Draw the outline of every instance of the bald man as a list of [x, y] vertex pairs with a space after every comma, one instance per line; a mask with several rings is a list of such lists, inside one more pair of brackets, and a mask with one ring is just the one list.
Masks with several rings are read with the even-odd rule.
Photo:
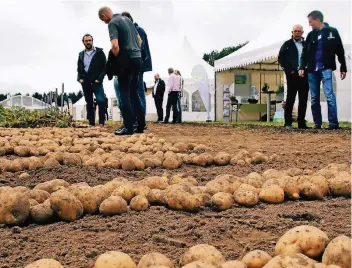
[[163, 121], [163, 101], [165, 89], [165, 82], [160, 78], [159, 74], [155, 74], [154, 76], [155, 82], [154, 87], [152, 93], [157, 111], [158, 118], [157, 121], [158, 123], [162, 123]]
[[[141, 40], [134, 25], [130, 19], [119, 14], [113, 14], [112, 10], [107, 7], [102, 7], [98, 13], [100, 20], [108, 24], [108, 27], [111, 44], [111, 52], [115, 57], [113, 60], [113, 73], [117, 74], [119, 85], [119, 90], [121, 101], [121, 106], [124, 124], [124, 128], [115, 130], [115, 135], [131, 135], [134, 133], [143, 133], [146, 124], [145, 121], [145, 110], [143, 109], [143, 105], [137, 93], [138, 82], [141, 65]], [[135, 130], [134, 126], [135, 118], [137, 118], [138, 126]]]
[[301, 61], [301, 57], [303, 49], [305, 42], [302, 36], [304, 32], [302, 25], [295, 25], [292, 30], [292, 37], [283, 44], [280, 50], [278, 59], [279, 63], [285, 72], [287, 83], [287, 90], [286, 103], [284, 112], [285, 116], [285, 125], [284, 125], [286, 129], [292, 129], [292, 113], [297, 93], [298, 91], [298, 97], [299, 101], [298, 108], [298, 129], [308, 129], [305, 119], [308, 97], [309, 90], [307, 74], [301, 77], [298, 72]]

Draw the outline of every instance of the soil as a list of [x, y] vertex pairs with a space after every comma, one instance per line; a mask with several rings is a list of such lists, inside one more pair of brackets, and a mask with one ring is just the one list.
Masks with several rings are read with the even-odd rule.
[[[343, 234], [351, 237], [351, 200], [347, 198], [329, 198], [319, 201], [289, 201], [279, 205], [270, 205], [261, 203], [253, 208], [246, 208], [235, 205], [232, 209], [222, 212], [214, 212], [207, 208], [196, 214], [173, 211], [163, 207], [152, 207], [143, 213], [130, 211], [124, 215], [105, 218], [99, 215], [86, 215], [81, 219], [72, 223], [60, 222], [44, 225], [30, 223], [20, 226], [0, 226], [0, 268], [22, 267], [40, 258], [54, 258], [66, 267], [79, 268], [93, 267], [98, 255], [111, 250], [122, 251], [131, 256], [136, 263], [144, 254], [157, 251], [166, 255], [178, 266], [178, 261], [187, 248], [194, 245], [204, 243], [210, 244], [219, 249], [227, 260], [242, 258], [249, 250], [260, 249], [272, 254], [277, 240], [287, 230], [299, 225], [313, 225], [326, 232], [330, 239]], [[151, 124], [147, 130], [168, 141], [176, 141], [202, 143], [212, 148], [214, 152], [224, 151], [233, 154], [240, 149], [245, 149], [251, 152], [258, 151], [268, 155], [277, 154], [280, 161], [250, 166], [200, 167], [185, 165], [179, 170], [166, 172], [173, 174], [184, 172], [194, 176], [202, 184], [220, 174], [230, 174], [242, 176], [254, 171], [262, 172], [269, 168], [284, 169], [294, 167], [317, 170], [331, 163], [342, 163], [351, 164], [350, 130], [326, 132], [322, 131], [283, 131], [279, 129], [262, 127], [253, 129], [231, 128], [214, 126], [180, 125], [165, 125]], [[33, 187], [38, 183], [57, 178], [64, 179], [70, 183], [85, 181], [91, 185], [101, 184], [121, 175], [131, 180], [139, 180], [148, 176], [164, 174], [164, 169], [153, 169], [140, 172], [128, 172], [106, 168], [62, 166], [57, 168], [45, 168], [29, 172], [30, 178], [18, 179], [19, 174], [5, 173], [0, 179], [0, 186], [24, 186]], [[107, 131], [113, 131], [111, 126]]]

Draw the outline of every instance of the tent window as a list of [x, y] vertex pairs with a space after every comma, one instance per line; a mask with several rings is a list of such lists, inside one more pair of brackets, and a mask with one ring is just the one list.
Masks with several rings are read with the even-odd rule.
[[197, 112], [206, 112], [205, 107], [200, 95], [200, 94], [198, 90], [192, 94], [192, 111]]

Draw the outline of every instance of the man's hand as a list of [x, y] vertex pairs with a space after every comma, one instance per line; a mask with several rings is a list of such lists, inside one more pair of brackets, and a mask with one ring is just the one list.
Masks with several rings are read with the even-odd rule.
[[346, 72], [341, 72], [340, 74], [341, 80], [344, 80], [346, 76]]
[[83, 79], [80, 79], [79, 82], [80, 83], [82, 84], [84, 82]]
[[95, 80], [95, 83], [100, 83], [99, 80]]
[[299, 70], [298, 74], [299, 72], [299, 76], [304, 77], [304, 70]]

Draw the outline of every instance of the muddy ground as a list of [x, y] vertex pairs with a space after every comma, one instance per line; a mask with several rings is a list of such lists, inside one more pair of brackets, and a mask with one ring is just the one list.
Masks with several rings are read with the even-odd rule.
[[[297, 225], [307, 224], [319, 227], [332, 238], [342, 234], [350, 236], [351, 224], [351, 200], [344, 198], [327, 198], [322, 201], [292, 201], [277, 205], [260, 204], [253, 208], [244, 208], [235, 205], [232, 209], [219, 213], [206, 209], [196, 214], [172, 211], [162, 207], [151, 207], [149, 211], [139, 213], [131, 211], [124, 215], [105, 218], [98, 215], [87, 216], [73, 223], [58, 222], [46, 225], [27, 224], [19, 227], [0, 226], [0, 268], [23, 267], [37, 259], [44, 258], [56, 258], [63, 266], [75, 268], [92, 267], [98, 255], [111, 250], [122, 251], [129, 254], [137, 263], [143, 254], [155, 251], [165, 254], [176, 263], [187, 248], [195, 244], [208, 243], [218, 248], [228, 260], [239, 258], [249, 251], [255, 249], [261, 249], [273, 254], [275, 243], [284, 232]], [[226, 173], [241, 176], [245, 175], [253, 171], [262, 172], [268, 168], [285, 169], [292, 167], [317, 170], [331, 163], [351, 163], [351, 156], [350, 130], [344, 130], [329, 132], [325, 131], [287, 132], [272, 128], [243, 129], [211, 126], [171, 125], [153, 125], [147, 130], [168, 141], [196, 142], [211, 146], [215, 152], [224, 151], [234, 154], [238, 149], [246, 149], [251, 152], [260, 151], [267, 155], [278, 154], [280, 160], [274, 163], [251, 166], [232, 166], [203, 168], [192, 166], [183, 166], [180, 170], [169, 172], [170, 174], [185, 172], [196, 177], [202, 184], [218, 175]], [[85, 181], [92, 185], [101, 184], [120, 175], [132, 180], [138, 180], [150, 175], [162, 175], [165, 169], [156, 169], [139, 172], [128, 172], [105, 168], [79, 167], [61, 167], [43, 169], [29, 172], [30, 178], [19, 180], [17, 174], [6, 173], [0, 180], [0, 185], [34, 187], [37, 183], [57, 178], [64, 179], [71, 183]]]

